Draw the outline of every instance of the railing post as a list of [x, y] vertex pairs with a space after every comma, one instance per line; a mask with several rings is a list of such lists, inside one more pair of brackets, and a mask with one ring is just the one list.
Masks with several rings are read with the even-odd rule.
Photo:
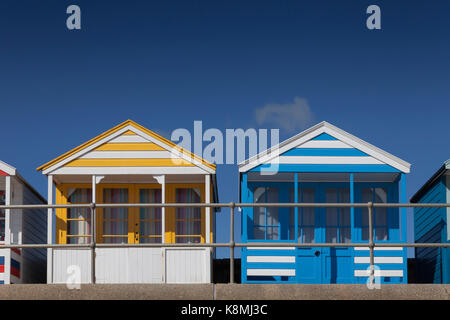
[[230, 250], [230, 283], [234, 283], [235, 282], [234, 277], [234, 250], [235, 246], [234, 235], [234, 213], [235, 203], [231, 201], [230, 206], [230, 244], [229, 242]]
[[96, 275], [95, 277], [96, 271], [96, 258], [95, 260], [96, 255], [95, 251], [96, 247], [96, 207], [95, 203], [92, 203], [91, 216], [91, 283], [94, 284], [96, 283]]
[[374, 240], [373, 219], [373, 204], [372, 202], [368, 202], [368, 219], [369, 227], [368, 225], [369, 231], [369, 240], [370, 260], [370, 283], [372, 286], [375, 282], [375, 278], [374, 273], [375, 272], [374, 265]]

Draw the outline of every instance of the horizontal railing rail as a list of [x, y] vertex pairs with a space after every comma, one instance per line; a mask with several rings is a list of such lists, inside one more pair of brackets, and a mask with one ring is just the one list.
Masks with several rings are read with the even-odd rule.
[[[230, 251], [230, 283], [234, 283], [234, 249], [242, 247], [352, 247], [368, 247], [370, 251], [370, 271], [369, 276], [371, 284], [375, 282], [374, 265], [374, 248], [379, 247], [450, 247], [450, 243], [390, 243], [374, 241], [373, 208], [379, 207], [394, 208], [421, 208], [425, 207], [440, 208], [450, 207], [449, 203], [325, 203], [231, 203], [154, 203], [150, 204], [136, 203], [104, 204], [95, 203], [55, 205], [41, 204], [19, 205], [0, 205], [0, 210], [13, 210], [9, 213], [14, 214], [14, 210], [25, 209], [54, 209], [77, 208], [89, 208], [93, 210], [91, 215], [94, 219], [91, 232], [91, 243], [87, 244], [13, 244], [5, 243], [0, 245], [0, 249], [49, 249], [68, 248], [79, 249], [86, 248], [91, 250], [91, 282], [95, 284], [95, 248], [140, 248], [185, 247], [213, 248], [220, 247], [228, 247]], [[96, 243], [95, 226], [97, 218], [95, 208], [136, 208], [169, 208], [173, 207], [194, 208], [219, 208], [226, 207], [230, 208], [230, 241], [226, 243], [137, 243], [114, 244]], [[265, 207], [309, 207], [320, 208], [339, 207], [350, 208], [368, 208], [369, 238], [368, 242], [348, 243], [309, 243], [287, 242], [263, 242], [235, 243], [234, 238], [234, 211], [236, 207], [240, 208]]]

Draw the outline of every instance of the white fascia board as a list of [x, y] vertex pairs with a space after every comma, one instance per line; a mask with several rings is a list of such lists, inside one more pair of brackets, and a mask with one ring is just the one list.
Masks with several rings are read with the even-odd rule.
[[292, 137], [269, 149], [264, 151], [253, 157], [238, 164], [239, 168], [239, 172], [246, 172], [261, 164], [265, 163], [277, 157], [285, 152], [306, 142], [310, 140], [316, 136], [324, 132], [324, 127], [317, 127], [321, 124], [319, 124], [300, 133]]
[[16, 175], [16, 168], [15, 168], [4, 162], [0, 160], [0, 170], [12, 176]]
[[121, 129], [114, 133], [113, 133], [89, 146], [75, 153], [69, 157], [63, 160], [44, 170], [42, 172], [44, 175], [53, 174], [53, 171], [76, 159], [85, 154], [89, 152], [103, 144], [111, 140], [129, 130], [128, 126], [126, 127]]
[[63, 167], [55, 170], [52, 174], [57, 175], [126, 175], [150, 175], [173, 174], [177, 174], [181, 175], [186, 174], [205, 174], [205, 171], [198, 167], [193, 166], [189, 167]]
[[147, 139], [165, 149], [168, 150], [174, 155], [194, 164], [210, 174], [215, 174], [215, 170], [211, 168], [196, 160], [195, 158], [191, 157], [187, 154], [179, 151], [159, 140], [155, 139], [149, 135], [145, 133], [140, 130], [133, 127], [132, 131], [141, 136]]
[[405, 173], [409, 173], [411, 165], [405, 161], [379, 148], [348, 133], [343, 130], [336, 127], [328, 123], [325, 123], [325, 132], [350, 145], [387, 164]]
[[[156, 139], [136, 128], [128, 124], [127, 126], [108, 136], [100, 140], [88, 147], [74, 154], [60, 162], [48, 168], [42, 172], [44, 175], [53, 174], [62, 174], [55, 171], [60, 168], [66, 164], [90, 152], [101, 145], [119, 136], [125, 132], [129, 130], [146, 139], [150, 142], [154, 143], [167, 150], [171, 150], [172, 154], [174, 149], [166, 144]], [[183, 159], [193, 163], [208, 173], [215, 173], [215, 170], [204, 165], [194, 159], [192, 159], [187, 155], [177, 152], [176, 155], [180, 155]]]

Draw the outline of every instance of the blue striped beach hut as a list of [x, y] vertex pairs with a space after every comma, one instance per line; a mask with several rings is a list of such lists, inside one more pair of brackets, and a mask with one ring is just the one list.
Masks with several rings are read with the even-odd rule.
[[[405, 202], [405, 174], [410, 172], [410, 164], [326, 122], [322, 122], [239, 164], [240, 180], [240, 200], [244, 203], [358, 203], [362, 202], [387, 203]], [[350, 248], [346, 247], [262, 247], [242, 248], [242, 283], [366, 283], [369, 273], [369, 247]], [[369, 243], [368, 208], [272, 208], [242, 208], [242, 241], [264, 243], [276, 242], [297, 243]], [[376, 207], [374, 211], [374, 241], [381, 243], [406, 243], [406, 213], [404, 209]], [[375, 252], [375, 274], [382, 283], [407, 283], [407, 257], [406, 249], [395, 247], [376, 247]]]

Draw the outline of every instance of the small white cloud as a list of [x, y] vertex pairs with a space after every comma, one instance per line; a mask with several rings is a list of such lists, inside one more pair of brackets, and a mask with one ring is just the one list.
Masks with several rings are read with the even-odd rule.
[[281, 129], [291, 132], [297, 131], [305, 128], [311, 124], [313, 119], [313, 114], [306, 99], [298, 97], [295, 97], [293, 103], [281, 104], [268, 104], [260, 108], [255, 109], [255, 118], [258, 125], [260, 126], [264, 124], [271, 124], [276, 126]]

